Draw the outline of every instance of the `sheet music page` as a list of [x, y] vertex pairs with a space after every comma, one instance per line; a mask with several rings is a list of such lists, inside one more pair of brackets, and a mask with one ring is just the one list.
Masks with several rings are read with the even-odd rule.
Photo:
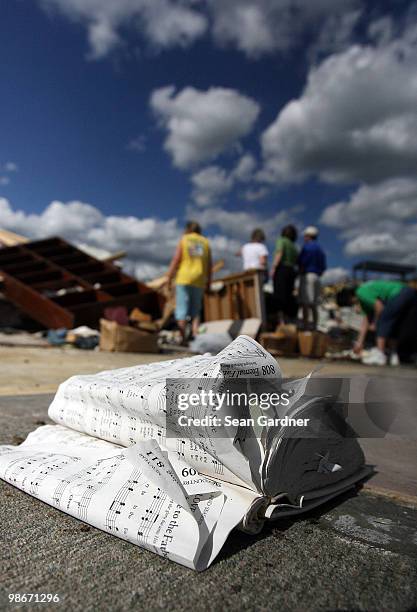
[[208, 479], [190, 468], [174, 454], [165, 453], [153, 439], [125, 448], [56, 425], [39, 427], [19, 447], [7, 446], [0, 447], [0, 475], [4, 480], [48, 504], [98, 528], [193, 569], [204, 570], [217, 554], [231, 530], [239, 523], [257, 495], [246, 489], [237, 492], [231, 487], [223, 489], [222, 484]]
[[[189, 428], [186, 436], [179, 438], [170, 430], [172, 414], [167, 414], [167, 379], [182, 380], [202, 381], [207, 388], [228, 378], [264, 377], [262, 365], [273, 366], [275, 378], [280, 373], [275, 360], [252, 339], [241, 336], [217, 356], [201, 356], [105, 372], [91, 376], [75, 376], [61, 385], [50, 407], [49, 416], [59, 424], [37, 428], [19, 447], [8, 446], [0, 447], [0, 478], [55, 507], [98, 528], [194, 569], [205, 569], [217, 555], [230, 531], [243, 520], [260, 494], [254, 485], [248, 457], [244, 455], [238, 438], [239, 428], [219, 434], [211, 428]], [[171, 388], [170, 406], [175, 405], [177, 388]]]
[[[310, 377], [284, 384], [276, 360], [251, 338], [240, 336], [216, 356], [206, 355], [104, 372], [89, 376], [74, 376], [61, 385], [49, 409], [49, 415], [58, 424], [39, 427], [19, 446], [0, 446], [0, 478], [54, 507], [107, 532], [196, 570], [206, 569], [219, 552], [231, 530], [238, 525], [251, 534], [258, 531], [266, 518], [302, 511], [332, 497], [363, 477], [363, 455], [356, 441], [337, 436], [293, 439], [284, 436], [287, 425], [254, 423], [247, 427], [240, 422], [198, 423], [199, 418], [212, 416], [211, 410], [227, 416], [298, 416], [316, 411], [316, 423], [325, 424], [325, 406], [318, 397], [309, 398], [305, 388]], [[256, 391], [254, 404], [207, 407], [202, 400], [204, 392], [216, 391], [223, 395], [230, 390]], [[191, 424], [179, 429], [183, 395], [189, 397], [191, 391], [198, 391], [197, 403], [190, 402]], [[270, 400], [277, 389], [286, 393], [288, 402], [263, 406], [259, 394], [265, 390]], [[320, 461], [332, 452], [332, 464], [337, 470], [320, 470]]]
[[[249, 377], [253, 378], [281, 380], [281, 374], [277, 361], [250, 337], [240, 336], [216, 356], [201, 356], [174, 360], [128, 368], [108, 371], [89, 376], [74, 376], [61, 385], [49, 409], [49, 416], [57, 423], [98, 438], [126, 446], [139, 442], [152, 439], [165, 449], [175, 452], [191, 466], [209, 476], [245, 486], [259, 488], [260, 476], [250, 471], [250, 453], [244, 453], [236, 440], [238, 436], [238, 428], [226, 430], [211, 427], [183, 428], [181, 432], [173, 431], [175, 419], [168, 407], [176, 405], [175, 394], [190, 388], [193, 382], [200, 389], [222, 390], [222, 382], [232, 379], [243, 381]], [[204, 416], [206, 409], [196, 407], [195, 416]], [[167, 379], [176, 381], [175, 388], [170, 386], [167, 398]], [[265, 374], [265, 365], [269, 373]]]

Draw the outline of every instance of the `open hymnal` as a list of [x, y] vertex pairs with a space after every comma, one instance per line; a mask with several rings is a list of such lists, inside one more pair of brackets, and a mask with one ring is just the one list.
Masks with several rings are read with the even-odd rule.
[[[356, 440], [342, 436], [326, 424], [326, 413], [322, 399], [305, 396], [308, 378], [285, 383], [275, 359], [250, 337], [240, 336], [216, 356], [204, 355], [74, 377], [61, 384], [49, 409], [49, 416], [56, 424], [39, 427], [19, 446], [0, 446], [0, 478], [58, 509], [111, 534], [196, 570], [206, 569], [218, 554], [231, 530], [237, 527], [249, 533], [258, 533], [265, 521], [305, 511], [322, 503], [349, 488], [366, 474], [363, 455]], [[256, 398], [243, 406], [222, 402], [238, 390]], [[192, 392], [214, 399], [214, 405], [193, 401], [187, 411], [181, 403]], [[279, 406], [262, 405], [258, 400], [265, 391], [286, 398]], [[320, 435], [312, 435], [319, 423]]]

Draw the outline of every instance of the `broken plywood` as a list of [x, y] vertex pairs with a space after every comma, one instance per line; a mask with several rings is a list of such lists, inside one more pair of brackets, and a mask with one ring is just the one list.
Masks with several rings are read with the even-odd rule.
[[46, 327], [54, 329], [62, 327], [73, 328], [82, 325], [97, 327], [104, 310], [110, 307], [123, 306], [129, 309], [137, 307], [154, 318], [160, 318], [164, 301], [163, 297], [148, 287], [122, 272], [118, 267], [108, 262], [100, 261], [78, 249], [61, 238], [52, 238], [45, 240], [31, 242], [0, 250], [0, 272], [3, 278], [3, 291], [6, 297], [26, 313]]
[[223, 319], [228, 319], [239, 320], [253, 318], [259, 319], [264, 323], [266, 317], [263, 290], [263, 281], [264, 277], [263, 272], [255, 271], [250, 271], [231, 275], [216, 280], [215, 284], [220, 288], [205, 294], [204, 301], [204, 317], [205, 321], [213, 321]]

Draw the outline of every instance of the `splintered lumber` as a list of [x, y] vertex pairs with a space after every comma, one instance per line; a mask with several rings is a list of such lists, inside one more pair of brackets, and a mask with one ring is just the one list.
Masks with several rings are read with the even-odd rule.
[[27, 238], [17, 234], [8, 230], [0, 229], [0, 247], [8, 247], [26, 243], [29, 241]]
[[229, 275], [215, 281], [219, 286], [219, 290], [206, 293], [204, 297], [204, 317], [206, 321], [211, 321], [225, 319], [242, 320], [240, 319], [255, 318], [259, 319], [264, 322], [266, 317], [263, 290], [263, 272], [255, 271], [249, 271], [240, 273]]
[[12, 247], [0, 249], [0, 273], [3, 278], [3, 292], [6, 298], [12, 302], [32, 318], [48, 328], [54, 329], [64, 327], [69, 329], [82, 325], [97, 328], [105, 309], [124, 306], [129, 310], [136, 307], [154, 319], [160, 318], [165, 301], [164, 297], [142, 283], [124, 273], [112, 263], [98, 260], [58, 237], [26, 243]]

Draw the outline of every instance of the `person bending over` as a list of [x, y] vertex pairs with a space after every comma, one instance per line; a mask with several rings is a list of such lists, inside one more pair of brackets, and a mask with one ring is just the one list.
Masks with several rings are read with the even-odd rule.
[[[398, 363], [396, 340], [401, 331], [401, 327], [409, 312], [417, 307], [417, 291], [398, 281], [376, 280], [366, 282], [357, 288], [346, 288], [341, 290], [337, 296], [337, 303], [341, 306], [348, 306], [359, 304], [364, 315], [358, 338], [354, 346], [354, 352], [358, 354], [362, 353], [366, 336], [369, 330], [376, 330], [376, 345], [367, 356], [362, 357], [362, 362], [368, 365], [384, 365], [388, 364], [387, 353], [388, 348], [392, 349], [391, 360], [392, 365]], [[411, 331], [417, 336], [417, 320]]]

